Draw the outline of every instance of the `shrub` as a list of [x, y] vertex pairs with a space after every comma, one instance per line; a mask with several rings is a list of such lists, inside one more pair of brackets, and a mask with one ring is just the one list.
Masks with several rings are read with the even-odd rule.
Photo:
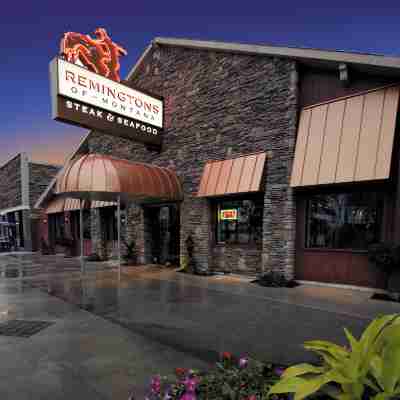
[[389, 274], [393, 271], [393, 269], [399, 265], [400, 261], [400, 246], [390, 243], [384, 243], [380, 242], [369, 246], [368, 251], [368, 259], [373, 263], [379, 268], [380, 268], [385, 272]]
[[292, 280], [288, 280], [284, 275], [278, 272], [271, 271], [263, 274], [256, 280], [253, 282], [257, 283], [262, 286], [271, 287], [294, 287], [299, 285], [296, 282]]
[[374, 319], [366, 329], [359, 340], [355, 339], [349, 331], [345, 329], [345, 333], [350, 345], [349, 349], [327, 341], [318, 340], [306, 342], [304, 347], [317, 353], [322, 358], [322, 365], [316, 366], [306, 363], [293, 366], [285, 370], [280, 381], [270, 389], [269, 394], [295, 393], [294, 400], [300, 400], [322, 390], [332, 398], [347, 400], [360, 400], [367, 396], [376, 400], [385, 400], [400, 396], [400, 315], [388, 315]]

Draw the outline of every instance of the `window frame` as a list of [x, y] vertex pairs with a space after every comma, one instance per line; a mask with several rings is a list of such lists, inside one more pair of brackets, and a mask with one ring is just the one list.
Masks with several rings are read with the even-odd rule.
[[[356, 185], [352, 187], [338, 187], [333, 190], [332, 188], [323, 188], [322, 190], [314, 191], [310, 193], [299, 191], [298, 195], [302, 197], [302, 205], [303, 213], [301, 228], [301, 236], [296, 240], [300, 240], [300, 248], [306, 252], [336, 252], [359, 253], [364, 254], [368, 252], [368, 249], [359, 248], [321, 247], [307, 247], [308, 235], [308, 221], [310, 210], [310, 203], [312, 198], [318, 196], [334, 195], [347, 194], [362, 193], [366, 194], [371, 193], [376, 193], [381, 195], [381, 208], [378, 212], [380, 216], [379, 231], [379, 241], [381, 242], [387, 240], [388, 232], [390, 229], [389, 213], [388, 196], [390, 196], [391, 190], [390, 186], [383, 186], [378, 184], [368, 186]], [[297, 228], [295, 232], [299, 232]]]
[[[264, 210], [264, 193], [250, 193], [248, 194], [244, 194], [211, 198], [210, 197], [211, 204], [212, 222], [212, 243], [214, 247], [231, 247], [254, 248], [262, 248], [262, 234], [263, 230]], [[260, 243], [254, 242], [244, 243], [236, 242], [232, 243], [226, 242], [218, 242], [218, 213], [220, 209], [221, 203], [226, 202], [244, 201], [248, 200], [256, 202], [260, 202], [262, 205], [261, 237]]]

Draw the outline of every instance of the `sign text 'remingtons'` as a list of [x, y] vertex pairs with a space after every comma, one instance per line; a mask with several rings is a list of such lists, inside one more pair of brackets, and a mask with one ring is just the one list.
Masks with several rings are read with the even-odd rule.
[[52, 99], [53, 117], [55, 119], [74, 124], [87, 128], [101, 130], [106, 133], [113, 135], [121, 136], [156, 146], [161, 145], [161, 136], [163, 128], [163, 103], [161, 99], [134, 89], [90, 71], [78, 65], [73, 64], [60, 58], [52, 60], [51, 67]]

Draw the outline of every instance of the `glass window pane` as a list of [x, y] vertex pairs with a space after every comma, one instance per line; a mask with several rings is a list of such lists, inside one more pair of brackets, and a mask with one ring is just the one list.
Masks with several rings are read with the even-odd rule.
[[306, 235], [306, 247], [311, 248], [363, 249], [367, 249], [370, 244], [379, 241], [381, 225], [383, 205], [383, 196], [379, 193], [357, 192], [353, 193], [347, 193], [316, 195], [309, 199], [307, 210]]
[[217, 243], [238, 244], [248, 244], [261, 243], [262, 233], [263, 199], [228, 200], [219, 202], [217, 206], [217, 222], [216, 233]]

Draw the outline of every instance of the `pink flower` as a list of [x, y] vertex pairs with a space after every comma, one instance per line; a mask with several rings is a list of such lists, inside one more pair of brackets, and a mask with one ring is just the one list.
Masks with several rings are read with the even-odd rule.
[[195, 392], [197, 384], [198, 384], [198, 379], [196, 378], [189, 378], [184, 381], [184, 384], [187, 392]]
[[257, 399], [256, 395], [250, 395], [247, 400], [257, 400]]
[[180, 399], [181, 400], [196, 400], [196, 389], [198, 382], [199, 382], [197, 378], [187, 378], [184, 382], [185, 388], [185, 392]]
[[159, 394], [161, 390], [161, 380], [160, 376], [156, 376], [152, 378], [151, 383], [151, 392], [154, 394]]
[[247, 367], [248, 363], [248, 359], [243, 357], [239, 359], [239, 366], [240, 368], [244, 368]]
[[180, 399], [181, 400], [197, 400], [197, 398], [195, 394], [193, 393], [184, 393]]

